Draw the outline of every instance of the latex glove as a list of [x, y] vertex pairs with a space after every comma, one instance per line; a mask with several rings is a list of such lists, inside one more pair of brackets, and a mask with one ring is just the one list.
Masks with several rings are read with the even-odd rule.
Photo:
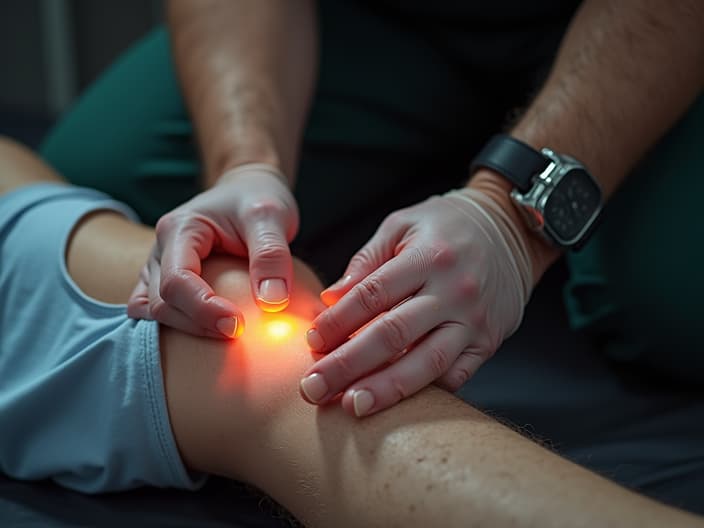
[[164, 324], [192, 334], [214, 337], [237, 337], [243, 331], [244, 320], [240, 310], [229, 300], [216, 296], [212, 288], [201, 277], [201, 262], [212, 252], [222, 252], [249, 257], [251, 288], [258, 305], [265, 311], [279, 311], [288, 305], [288, 290], [292, 280], [292, 259], [288, 244], [296, 234], [299, 222], [298, 208], [282, 174], [274, 167], [264, 164], [246, 164], [225, 173], [214, 187], [200, 194], [162, 217], [156, 225], [157, 240], [128, 304], [128, 315], [134, 318], [155, 319]]
[[301, 381], [301, 394], [312, 403], [325, 403], [344, 390], [342, 405], [348, 412], [363, 416], [386, 408], [433, 382], [451, 391], [457, 390], [520, 324], [532, 285], [532, 263], [521, 234], [505, 211], [491, 198], [475, 190], [463, 189], [431, 198], [415, 206], [398, 211], [388, 216], [370, 240], [351, 260], [344, 278], [324, 292], [321, 297], [329, 307], [315, 319], [307, 335], [308, 343], [315, 352], [328, 353], [312, 366]]

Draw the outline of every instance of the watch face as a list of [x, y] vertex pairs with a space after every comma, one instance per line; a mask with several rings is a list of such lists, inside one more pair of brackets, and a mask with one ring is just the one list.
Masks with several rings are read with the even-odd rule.
[[569, 242], [575, 239], [587, 225], [600, 205], [601, 197], [601, 192], [598, 186], [586, 171], [582, 169], [572, 169], [564, 175], [546, 201], [544, 208], [545, 222], [557, 238], [564, 242]]

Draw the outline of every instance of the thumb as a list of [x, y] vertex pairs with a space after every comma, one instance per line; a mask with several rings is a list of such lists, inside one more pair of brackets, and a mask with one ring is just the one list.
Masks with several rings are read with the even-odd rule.
[[292, 270], [293, 264], [284, 226], [273, 218], [258, 220], [249, 224], [246, 229], [246, 240], [250, 263], [250, 278], [252, 291], [257, 304], [263, 311], [276, 312], [283, 310], [288, 306], [293, 274]]

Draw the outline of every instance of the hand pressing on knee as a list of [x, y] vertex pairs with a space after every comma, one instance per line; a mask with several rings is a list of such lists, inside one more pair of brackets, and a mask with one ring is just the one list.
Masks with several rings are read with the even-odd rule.
[[532, 257], [520, 231], [501, 205], [487, 194], [468, 188], [431, 198], [417, 205], [394, 213], [385, 220], [372, 238], [351, 260], [344, 278], [323, 292], [322, 299], [330, 307], [316, 318], [307, 334], [308, 342], [313, 351], [328, 354], [308, 370], [301, 382], [301, 393], [311, 403], [324, 404], [343, 391], [342, 404], [351, 414], [363, 416], [385, 409], [433, 382], [450, 391], [457, 390], [494, 353], [504, 340], [519, 327], [533, 284]]
[[246, 164], [225, 173], [214, 187], [198, 195], [161, 218], [156, 227], [157, 241], [140, 275], [140, 280], [128, 302], [128, 315], [133, 318], [154, 319], [165, 325], [196, 335], [224, 338], [239, 337], [243, 331], [244, 317], [241, 309], [229, 300], [215, 294], [211, 284], [202, 278], [202, 263], [211, 253], [222, 253], [249, 258], [251, 294], [263, 311], [280, 311], [288, 305], [292, 278], [292, 260], [288, 244], [296, 234], [298, 227], [298, 209], [294, 198], [279, 170], [265, 164]]

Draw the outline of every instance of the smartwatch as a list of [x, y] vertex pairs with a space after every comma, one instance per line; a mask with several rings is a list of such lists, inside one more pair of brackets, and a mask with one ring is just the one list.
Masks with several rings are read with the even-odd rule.
[[595, 228], [602, 209], [602, 192], [598, 183], [580, 162], [569, 156], [556, 153], [547, 147], [539, 151], [510, 136], [502, 134], [493, 136], [471, 163], [470, 174], [481, 168], [488, 168], [502, 175], [514, 185], [510, 195], [529, 227], [558, 247], [577, 250], [584, 245]]

